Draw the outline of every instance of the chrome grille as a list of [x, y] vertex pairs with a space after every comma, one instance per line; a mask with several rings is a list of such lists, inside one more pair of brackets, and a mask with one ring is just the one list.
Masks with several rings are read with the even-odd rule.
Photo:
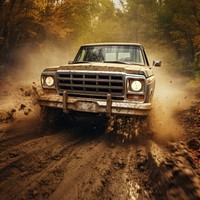
[[58, 72], [57, 75], [57, 81], [58, 91], [61, 93], [66, 90], [68, 92], [69, 96], [70, 94], [74, 96], [77, 94], [78, 96], [83, 95], [83, 96], [96, 97], [100, 96], [105, 98], [107, 94], [110, 93], [112, 97], [122, 97], [124, 94], [124, 78], [123, 74], [102, 73], [98, 73], [76, 72]]

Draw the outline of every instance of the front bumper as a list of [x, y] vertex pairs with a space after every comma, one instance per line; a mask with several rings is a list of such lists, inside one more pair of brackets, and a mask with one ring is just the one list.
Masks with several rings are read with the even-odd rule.
[[110, 115], [114, 114], [129, 115], [144, 115], [142, 116], [148, 115], [151, 108], [151, 103], [129, 102], [131, 101], [122, 100], [124, 101], [111, 100], [111, 96], [108, 94], [106, 100], [80, 98], [68, 96], [66, 92], [64, 92], [63, 96], [62, 96], [55, 94], [45, 94], [40, 96], [39, 99], [39, 105], [44, 106], [58, 108], [63, 109], [64, 113], [70, 110], [82, 112], [97, 113], [105, 113], [110, 116]]

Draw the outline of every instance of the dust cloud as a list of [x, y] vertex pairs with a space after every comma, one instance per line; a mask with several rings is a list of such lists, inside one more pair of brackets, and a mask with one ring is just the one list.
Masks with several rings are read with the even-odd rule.
[[61, 46], [54, 44], [46, 43], [39, 47], [28, 45], [16, 48], [12, 53], [13, 64], [9, 66], [6, 66], [5, 74], [0, 74], [0, 101], [1, 105], [0, 110], [0, 122], [7, 122], [26, 119], [38, 116], [40, 109], [37, 100], [37, 96], [41, 91], [40, 82], [40, 76], [42, 71], [47, 67], [55, 65], [59, 65], [66, 64], [68, 60], [73, 58], [72, 50], [66, 45]]
[[7, 78], [9, 77], [13, 79], [18, 83], [29, 84], [33, 82], [35, 82], [39, 83], [40, 81], [40, 75], [43, 70], [47, 67], [63, 65], [65, 64], [74, 57], [74, 49], [70, 47], [66, 44], [61, 46], [59, 45], [46, 42], [42, 45], [41, 46], [33, 47], [30, 45], [24, 46], [15, 50], [13, 53], [13, 56], [16, 63], [15, 64], [11, 69], [8, 74]]
[[192, 95], [186, 88], [187, 78], [179, 76], [174, 74], [176, 73], [171, 74], [166, 70], [162, 68], [154, 69], [156, 77], [156, 86], [153, 103], [153, 107], [150, 118], [152, 129], [156, 134], [159, 138], [168, 139], [178, 139], [185, 132], [179, 123], [177, 117], [178, 112], [189, 107], [192, 100]]
[[159, 139], [168, 139], [175, 140], [179, 138], [183, 135], [184, 131], [180, 124], [178, 120], [179, 116], [178, 115], [179, 111], [186, 109], [190, 106], [192, 101], [194, 98], [192, 92], [187, 88], [187, 84], [191, 78], [181, 75], [182, 62], [178, 59], [174, 50], [170, 45], [164, 44], [157, 42], [145, 44], [148, 57], [151, 65], [153, 62], [153, 60], [162, 60], [162, 66], [153, 68], [154, 74], [155, 72], [156, 82], [155, 91], [153, 101], [153, 108], [150, 117], [151, 128], [155, 134]]

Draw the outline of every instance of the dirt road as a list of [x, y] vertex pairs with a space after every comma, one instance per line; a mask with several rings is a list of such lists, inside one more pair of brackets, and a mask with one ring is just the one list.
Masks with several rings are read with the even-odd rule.
[[[184, 128], [185, 132], [182, 137], [172, 141], [160, 139], [154, 134], [144, 133], [136, 139], [122, 141], [117, 134], [111, 134], [106, 132], [106, 119], [97, 117], [80, 117], [75, 121], [62, 121], [61, 124], [41, 129], [39, 125], [39, 115], [30, 115], [36, 109], [25, 100], [31, 96], [31, 92], [20, 88], [20, 94], [23, 98], [23, 104], [15, 100], [16, 108], [9, 107], [8, 112], [0, 115], [0, 200], [23, 199], [92, 199], [152, 199], [200, 199], [200, 164], [199, 160], [200, 156], [200, 103], [196, 104], [190, 109], [178, 114], [180, 122]], [[24, 118], [16, 118], [19, 113], [23, 114]]]

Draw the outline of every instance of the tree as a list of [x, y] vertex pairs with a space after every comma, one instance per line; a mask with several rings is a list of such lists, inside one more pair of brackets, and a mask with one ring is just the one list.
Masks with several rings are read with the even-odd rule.
[[128, 30], [127, 37], [128, 41], [142, 42], [146, 42], [149, 38], [153, 38], [155, 32], [156, 25], [155, 27], [156, 22], [157, 6], [158, 6], [155, 0], [127, 0], [127, 4], [125, 5], [124, 22], [124, 29]]
[[173, 44], [177, 51], [178, 56], [184, 58], [184, 62], [188, 65], [190, 65], [196, 61], [196, 66], [198, 66], [200, 50], [200, 21], [200, 2], [196, 0], [179, 0], [175, 1], [169, 0], [165, 0], [161, 7], [160, 6], [160, 11], [158, 15], [158, 26], [161, 31], [160, 33], [164, 39], [168, 41]]
[[42, 40], [44, 36], [44, 28], [41, 23], [41, 18], [40, 14], [43, 12], [45, 1], [38, 3], [38, 1], [30, 0], [18, 0], [20, 1], [12, 0], [8, 0], [6, 1], [1, 1], [0, 6], [0, 36], [1, 40], [0, 41], [0, 45], [1, 59], [5, 58], [9, 60], [9, 55], [16, 46], [21, 45], [26, 42], [30, 42], [35, 43], [33, 42], [39, 41], [38, 42]]

